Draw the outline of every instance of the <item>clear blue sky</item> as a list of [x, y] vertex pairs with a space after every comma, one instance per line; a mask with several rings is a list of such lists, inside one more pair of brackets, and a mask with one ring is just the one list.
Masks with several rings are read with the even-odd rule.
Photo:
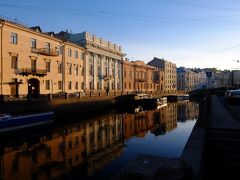
[[240, 0], [200, 0], [196, 1], [190, 0], [95, 0], [70, 0], [66, 1], [60, 0], [41, 0], [37, 1], [33, 0], [0, 0], [0, 15], [14, 19], [15, 18], [19, 21], [29, 26], [40, 25], [43, 31], [53, 31], [57, 32], [68, 29], [75, 33], [84, 31], [88, 31], [98, 36], [115, 43], [121, 45], [128, 58], [132, 60], [143, 60], [147, 62], [155, 56], [169, 60], [177, 64], [177, 66], [196, 67], [216, 67], [222, 69], [240, 68], [240, 64], [233, 60], [240, 59]]

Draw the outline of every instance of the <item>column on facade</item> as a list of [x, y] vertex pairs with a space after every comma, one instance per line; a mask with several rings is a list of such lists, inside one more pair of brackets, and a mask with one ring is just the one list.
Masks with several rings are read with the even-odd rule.
[[118, 60], [116, 59], [114, 59], [114, 74], [115, 74], [114, 78], [114, 82], [115, 90], [119, 89], [118, 88], [117, 84], [118, 82]]
[[113, 76], [112, 81], [112, 90], [115, 90], [116, 74], [115, 73], [115, 62], [116, 62], [114, 58], [112, 58], [111, 71], [112, 69], [112, 78]]
[[101, 75], [100, 83], [101, 81], [100, 86], [101, 90], [104, 90], [104, 75], [105, 71], [104, 73], [105, 67], [105, 63], [106, 59], [104, 55], [101, 55], [100, 67]]
[[94, 90], [98, 90], [97, 83], [99, 79], [98, 74], [98, 54], [94, 53], [93, 54], [93, 85], [92, 89]]
[[[89, 90], [93, 90], [94, 88], [94, 77], [95, 73], [94, 70], [95, 72], [94, 63], [95, 59], [94, 58], [94, 53], [90, 52], [89, 55], [88, 61], [87, 63], [87, 67], [88, 67], [86, 75], [89, 77], [87, 77], [88, 79], [87, 84], [86, 84]], [[90, 69], [92, 74], [91, 76], [90, 74]]]
[[122, 63], [121, 65], [122, 61], [121, 60], [117, 60], [117, 75], [118, 79], [117, 84], [117, 89], [120, 90], [122, 89], [121, 83], [122, 85], [122, 78], [121, 71]]

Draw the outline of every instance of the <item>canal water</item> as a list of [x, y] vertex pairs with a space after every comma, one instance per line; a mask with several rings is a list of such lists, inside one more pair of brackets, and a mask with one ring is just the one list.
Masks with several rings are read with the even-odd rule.
[[111, 179], [121, 168], [141, 154], [146, 154], [157, 155], [165, 157], [180, 157], [198, 116], [198, 104], [192, 102], [187, 101], [178, 103], [171, 103], [166, 106], [156, 110], [152, 110], [135, 113], [126, 112], [122, 113], [113, 112], [93, 119], [83, 120], [79, 117], [79, 121], [75, 121], [67, 124], [54, 126], [45, 130], [34, 133], [27, 137], [20, 137], [12, 138], [0, 146], [0, 179], [22, 179], [26, 180], [31, 179]]

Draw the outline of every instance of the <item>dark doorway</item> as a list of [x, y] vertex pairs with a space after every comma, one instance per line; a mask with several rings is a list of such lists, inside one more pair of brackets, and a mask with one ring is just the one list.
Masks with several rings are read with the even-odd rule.
[[32, 78], [28, 80], [28, 97], [31, 98], [35, 98], [39, 97], [40, 91], [40, 87], [39, 83], [40, 84], [39, 80], [35, 78]]

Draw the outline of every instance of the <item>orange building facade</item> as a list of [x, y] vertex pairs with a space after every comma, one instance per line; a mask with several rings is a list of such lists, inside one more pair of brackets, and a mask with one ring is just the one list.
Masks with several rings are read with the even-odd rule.
[[157, 68], [152, 66], [146, 65], [143, 61], [137, 60], [139, 61], [130, 61], [127, 60], [123, 61], [123, 91], [126, 92], [135, 92], [139, 93], [144, 92], [159, 93], [163, 92], [164, 74], [164, 72]]

